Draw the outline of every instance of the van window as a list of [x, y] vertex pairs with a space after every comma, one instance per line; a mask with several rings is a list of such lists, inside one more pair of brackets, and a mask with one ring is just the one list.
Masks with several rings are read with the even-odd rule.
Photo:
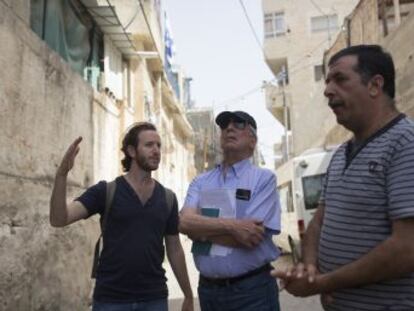
[[323, 184], [323, 180], [325, 176], [325, 174], [318, 174], [320, 175], [307, 176], [302, 178], [303, 194], [304, 192], [305, 209], [307, 210], [316, 209], [318, 205], [319, 200], [322, 189]]

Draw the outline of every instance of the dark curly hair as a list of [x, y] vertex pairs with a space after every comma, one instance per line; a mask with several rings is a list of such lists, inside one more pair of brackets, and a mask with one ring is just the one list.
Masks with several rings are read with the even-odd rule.
[[135, 149], [139, 143], [139, 136], [140, 132], [148, 130], [157, 131], [156, 127], [152, 123], [146, 122], [138, 122], [131, 126], [131, 127], [126, 134], [123, 139], [122, 143], [122, 147], [121, 149], [124, 154], [124, 158], [121, 161], [123, 167], [123, 171], [127, 173], [130, 169], [132, 160], [128, 153], [128, 146], [133, 146]]

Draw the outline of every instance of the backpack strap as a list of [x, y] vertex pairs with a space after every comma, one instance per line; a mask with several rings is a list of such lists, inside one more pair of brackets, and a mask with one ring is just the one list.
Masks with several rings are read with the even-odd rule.
[[168, 211], [170, 214], [172, 210], [174, 205], [175, 197], [175, 193], [171, 190], [168, 188], [164, 187], [165, 189], [166, 202], [167, 204]]
[[116, 188], [116, 181], [115, 180], [106, 183], [105, 209], [102, 217], [101, 215], [101, 223], [100, 221], [101, 229], [101, 233], [95, 245], [94, 255], [91, 276], [91, 278], [96, 278], [97, 270], [99, 262], [101, 251], [101, 241], [103, 237], [106, 227], [107, 222], [109, 217], [109, 213], [111, 209], [114, 196]]
[[112, 207], [112, 203], [114, 196], [116, 188], [116, 181], [114, 180], [106, 183], [106, 194], [105, 205], [105, 209], [102, 222], [101, 223], [101, 235], [102, 237], [105, 231], [109, 213]]

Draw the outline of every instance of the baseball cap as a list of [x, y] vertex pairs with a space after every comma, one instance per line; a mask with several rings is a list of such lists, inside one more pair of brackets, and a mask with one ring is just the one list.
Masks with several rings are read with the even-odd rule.
[[215, 120], [216, 124], [220, 126], [221, 127], [227, 125], [232, 120], [244, 121], [248, 123], [250, 125], [256, 130], [257, 130], [257, 126], [256, 122], [252, 116], [247, 113], [243, 111], [223, 111], [217, 116]]

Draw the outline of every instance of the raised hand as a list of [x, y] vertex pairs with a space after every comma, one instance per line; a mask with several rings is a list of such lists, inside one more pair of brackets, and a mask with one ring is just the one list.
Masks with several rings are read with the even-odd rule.
[[80, 149], [79, 145], [82, 140], [82, 137], [78, 137], [69, 147], [66, 152], [62, 160], [57, 172], [57, 175], [66, 176], [67, 176], [68, 172], [73, 168], [75, 159]]

